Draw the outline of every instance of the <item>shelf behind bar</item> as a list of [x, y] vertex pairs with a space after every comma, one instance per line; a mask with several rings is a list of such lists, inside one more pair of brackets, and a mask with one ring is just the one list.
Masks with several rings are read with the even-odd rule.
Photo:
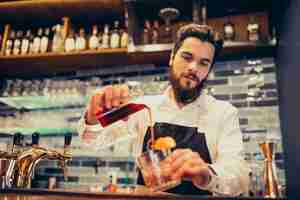
[[[129, 65], [146, 64], [167, 65], [173, 44], [156, 44], [154, 45], [138, 45], [128, 51], [124, 48], [116, 49], [105, 49], [98, 51], [89, 51], [69, 53], [50, 53], [34, 55], [14, 56], [0, 56], [0, 78], [13, 77], [30, 77], [48, 75], [56, 75], [74, 72], [78, 70], [92, 69], [106, 67]], [[275, 56], [275, 46], [268, 43], [238, 42], [226, 42], [218, 60], [243, 59], [248, 57], [252, 57]]]
[[43, 20], [50, 20], [59, 19], [64, 16], [76, 16], [87, 15], [93, 13], [97, 17], [109, 15], [116, 15], [121, 16], [124, 10], [123, 1], [121, 0], [63, 0], [25, 0], [21, 1], [6, 1], [0, 2], [0, 12], [1, 14], [0, 18], [0, 22], [17, 22], [24, 19], [21, 18], [26, 16], [26, 21], [31, 20], [36, 20], [37, 17]]

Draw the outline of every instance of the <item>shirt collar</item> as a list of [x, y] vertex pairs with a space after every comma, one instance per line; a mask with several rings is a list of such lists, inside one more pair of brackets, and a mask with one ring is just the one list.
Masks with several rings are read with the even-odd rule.
[[175, 101], [176, 100], [171, 97], [172, 86], [168, 86], [168, 88], [164, 91], [163, 95], [164, 97], [160, 105], [160, 108], [163, 109], [174, 109], [177, 111], [188, 109], [192, 109], [195, 108], [200, 109], [200, 110], [202, 114], [207, 112], [208, 110], [208, 98], [209, 96], [203, 92], [202, 93], [195, 101], [189, 104], [188, 104], [181, 108], [178, 107]]

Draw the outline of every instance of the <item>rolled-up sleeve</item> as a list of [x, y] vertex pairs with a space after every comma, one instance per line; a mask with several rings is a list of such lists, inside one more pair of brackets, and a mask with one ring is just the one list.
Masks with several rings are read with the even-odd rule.
[[201, 189], [206, 189], [211, 191], [216, 195], [221, 195], [236, 196], [242, 194], [247, 194], [248, 190], [249, 182], [249, 174], [250, 170], [244, 158], [244, 152], [243, 147], [242, 136], [239, 125], [238, 114], [238, 110], [231, 106], [230, 109], [226, 109], [223, 115], [223, 121], [222, 119], [218, 135], [217, 144], [217, 155], [215, 160], [210, 166], [216, 174], [212, 176], [212, 180], [207, 187]]

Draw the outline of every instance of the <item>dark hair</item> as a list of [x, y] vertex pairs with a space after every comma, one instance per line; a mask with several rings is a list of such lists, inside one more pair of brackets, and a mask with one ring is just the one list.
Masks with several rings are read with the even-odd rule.
[[206, 42], [210, 43], [214, 46], [215, 50], [215, 56], [214, 54], [213, 64], [215, 61], [215, 59], [220, 52], [223, 46], [223, 40], [218, 32], [213, 31], [213, 29], [209, 26], [205, 25], [193, 24], [190, 24], [183, 26], [177, 31], [174, 48], [173, 49], [173, 55], [172, 60], [176, 54], [178, 50], [182, 45], [185, 39], [189, 38], [190, 37], [195, 37], [204, 42]]

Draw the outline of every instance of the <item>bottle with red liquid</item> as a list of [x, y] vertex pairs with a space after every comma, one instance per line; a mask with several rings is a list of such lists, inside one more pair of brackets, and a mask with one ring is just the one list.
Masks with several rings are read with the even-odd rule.
[[143, 104], [131, 103], [127, 104], [126, 105], [119, 108], [113, 109], [107, 112], [97, 114], [97, 118], [102, 127], [105, 127], [119, 120], [125, 120], [131, 115], [146, 108], [147, 108], [147, 106]]
[[[115, 146], [121, 142], [126, 141], [134, 141], [138, 135], [135, 124], [138, 120], [134, 120], [139, 117], [139, 112], [145, 112], [146, 116], [148, 114], [152, 120], [150, 109], [144, 104], [139, 102], [140, 97], [144, 95], [143, 91], [139, 82], [133, 81], [129, 81], [125, 83], [128, 85], [130, 92], [130, 96], [133, 100], [128, 103], [123, 105], [120, 107], [102, 111], [102, 112], [96, 114], [97, 119], [101, 127], [98, 132], [95, 133], [95, 138], [88, 143], [89, 147], [93, 147], [96, 151], [102, 150]], [[115, 151], [118, 152], [118, 150]]]
[[139, 116], [134, 114], [136, 114], [139, 112], [149, 111], [148, 107], [144, 104], [131, 102], [118, 108], [116, 108], [96, 114], [97, 119], [102, 128], [96, 134], [94, 139], [89, 143], [89, 147], [93, 147], [97, 151], [106, 149], [119, 143], [125, 141], [134, 140], [138, 135], [135, 128], [135, 120], [130, 120], [135, 118]]

